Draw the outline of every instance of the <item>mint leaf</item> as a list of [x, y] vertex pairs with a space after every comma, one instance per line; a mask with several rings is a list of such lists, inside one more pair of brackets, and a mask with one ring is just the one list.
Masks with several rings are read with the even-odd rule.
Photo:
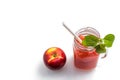
[[114, 43], [115, 36], [113, 34], [109, 34], [105, 36], [103, 40], [104, 40], [104, 43], [106, 47], [112, 47], [113, 41]]
[[93, 35], [89, 35], [85, 36], [85, 37], [82, 41], [82, 45], [87, 46], [91, 46], [95, 48], [97, 53], [101, 54], [99, 53], [105, 53], [106, 51], [106, 47], [111, 47], [114, 41], [115, 37], [113, 34], [109, 34], [107, 35], [102, 39], [103, 38], [99, 38]]
[[92, 35], [87, 35], [89, 36], [85, 36], [85, 38], [82, 42], [83, 45], [86, 46], [91, 46], [95, 47], [99, 41], [99, 37], [98, 39], [96, 36]]
[[106, 51], [105, 44], [102, 44], [98, 45], [94, 48], [96, 48], [96, 52], [100, 54], [101, 53], [105, 53]]

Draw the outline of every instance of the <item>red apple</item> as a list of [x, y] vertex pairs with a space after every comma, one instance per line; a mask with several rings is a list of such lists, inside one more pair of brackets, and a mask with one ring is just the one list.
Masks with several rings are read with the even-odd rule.
[[43, 57], [43, 59], [45, 64], [49, 69], [56, 70], [61, 68], [65, 65], [66, 61], [66, 56], [62, 49], [61, 49], [57, 47], [52, 47], [48, 49], [47, 49], [44, 54]]

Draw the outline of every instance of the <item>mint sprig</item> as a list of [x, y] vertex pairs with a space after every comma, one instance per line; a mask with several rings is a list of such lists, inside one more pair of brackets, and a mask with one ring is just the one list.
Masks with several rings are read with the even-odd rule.
[[113, 41], [114, 43], [115, 36], [113, 34], [109, 34], [107, 35], [102, 39], [103, 38], [99, 38], [93, 35], [89, 35], [85, 36], [86, 37], [82, 40], [82, 44], [85, 46], [91, 46], [95, 48], [97, 53], [101, 54], [99, 53], [105, 53], [106, 51], [106, 47], [109, 47], [107, 48], [112, 47]]

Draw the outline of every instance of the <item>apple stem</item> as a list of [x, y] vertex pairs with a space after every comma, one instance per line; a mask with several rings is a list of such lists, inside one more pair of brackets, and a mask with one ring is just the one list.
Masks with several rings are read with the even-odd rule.
[[82, 40], [70, 30], [63, 22], [63, 26], [75, 37], [79, 42], [80, 43], [82, 43]]
[[56, 57], [58, 55], [55, 53], [54, 52], [53, 57]]

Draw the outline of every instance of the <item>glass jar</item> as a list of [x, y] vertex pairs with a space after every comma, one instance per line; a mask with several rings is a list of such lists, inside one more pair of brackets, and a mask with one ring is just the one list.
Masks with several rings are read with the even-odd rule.
[[[99, 56], [100, 55], [96, 52], [95, 48], [90, 49], [90, 48], [85, 47], [74, 38], [73, 53], [74, 51], [74, 63], [77, 68], [83, 69], [87, 70], [92, 69], [96, 67]], [[75, 33], [79, 38], [80, 36], [81, 41], [83, 39], [81, 38], [87, 35], [93, 35], [99, 38], [100, 38], [100, 36], [99, 32], [95, 29], [91, 27], [85, 27], [87, 28], [83, 28], [79, 30]]]

